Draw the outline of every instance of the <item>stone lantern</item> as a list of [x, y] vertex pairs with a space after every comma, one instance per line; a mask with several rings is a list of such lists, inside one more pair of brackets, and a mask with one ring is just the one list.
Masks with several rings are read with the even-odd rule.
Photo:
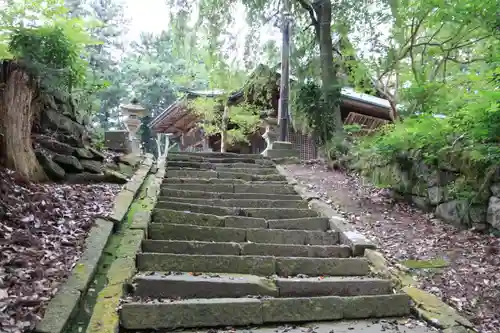
[[140, 153], [140, 141], [136, 135], [142, 123], [141, 119], [148, 115], [148, 111], [143, 107], [139, 105], [137, 99], [134, 98], [130, 104], [122, 105], [120, 106], [122, 113], [125, 118], [124, 123], [129, 134], [130, 145], [132, 153], [139, 155]]

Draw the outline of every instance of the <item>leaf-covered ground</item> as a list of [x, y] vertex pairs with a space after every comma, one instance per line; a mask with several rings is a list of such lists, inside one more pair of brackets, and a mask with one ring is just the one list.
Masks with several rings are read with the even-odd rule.
[[120, 189], [118, 185], [103, 184], [81, 185], [46, 184], [30, 184], [9, 170], [0, 169], [0, 332], [30, 332], [41, 317], [48, 302], [56, 293], [60, 285], [68, 276], [83, 250], [86, 236], [97, 216], [105, 216], [110, 212], [113, 199]]
[[[474, 323], [482, 333], [500, 333], [500, 240], [492, 235], [486, 235], [470, 230], [460, 230], [414, 208], [404, 203], [398, 203], [391, 199], [390, 194], [387, 190], [377, 189], [356, 176], [336, 171], [328, 171], [323, 164], [291, 165], [286, 167], [300, 183], [306, 185], [345, 216], [358, 230], [377, 243], [387, 259], [397, 266], [405, 264], [415, 268], [409, 270], [417, 277], [422, 288], [440, 297], [447, 303], [453, 306]], [[433, 268], [421, 268], [429, 265]]]

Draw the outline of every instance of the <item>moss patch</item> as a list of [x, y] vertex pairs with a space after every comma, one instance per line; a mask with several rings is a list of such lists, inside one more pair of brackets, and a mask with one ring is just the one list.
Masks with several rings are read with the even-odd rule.
[[434, 258], [436, 259], [424, 260], [407, 260], [402, 262], [403, 265], [409, 268], [414, 269], [425, 269], [442, 268], [446, 267], [450, 264], [447, 261], [442, 258]]

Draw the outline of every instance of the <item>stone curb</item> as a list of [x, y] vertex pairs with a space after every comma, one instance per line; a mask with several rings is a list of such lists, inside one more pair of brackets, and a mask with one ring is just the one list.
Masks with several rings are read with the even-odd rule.
[[472, 323], [462, 316], [453, 308], [442, 301], [436, 296], [416, 287], [417, 283], [411, 275], [407, 274], [396, 267], [392, 267], [380, 252], [368, 248], [365, 252], [365, 256], [369, 261], [374, 272], [393, 281], [398, 289], [407, 294], [413, 301], [412, 311], [420, 318], [424, 320], [434, 327], [441, 329], [443, 333], [469, 333], [476, 332]]
[[109, 218], [115, 223], [120, 223], [124, 219], [127, 214], [130, 207], [137, 193], [152, 166], [153, 162], [153, 157], [151, 154], [147, 154], [145, 158], [132, 178], [125, 184], [120, 192], [114, 200], [113, 211]]
[[[125, 288], [136, 273], [136, 254], [140, 252], [142, 241], [146, 236], [147, 228], [151, 218], [151, 211], [144, 214], [139, 214], [135, 213], [131, 224], [124, 234], [117, 251], [116, 258], [111, 264], [106, 276], [107, 282], [105, 287], [100, 291], [85, 333], [116, 333], [119, 329], [119, 317], [118, 310], [122, 297], [125, 293]], [[153, 175], [153, 183], [146, 188], [146, 197], [153, 200], [153, 207], [159, 193], [160, 187], [165, 171], [165, 165], [164, 161], [159, 161], [155, 167], [157, 173]]]
[[366, 249], [376, 249], [376, 245], [371, 242], [363, 235], [357, 231], [340, 215], [326, 203], [319, 199], [315, 193], [308, 191], [305, 187], [298, 185], [298, 183], [283, 166], [277, 164], [276, 168], [281, 175], [285, 176], [289, 183], [289, 184], [294, 185], [294, 190], [305, 200], [309, 201], [309, 208], [317, 212], [322, 216], [328, 218], [330, 222], [330, 229], [339, 232], [341, 243], [350, 246], [354, 256], [363, 256]]
[[122, 212], [125, 208], [128, 210], [131, 202], [127, 204], [128, 200], [132, 200], [136, 193], [131, 190], [126, 188], [129, 183], [133, 182], [137, 182], [140, 177], [136, 177], [137, 174], [141, 175], [150, 170], [152, 163], [152, 156], [148, 154], [132, 178], [124, 187], [115, 199], [112, 217], [104, 219], [99, 217], [87, 236], [85, 249], [77, 263], [71, 272], [69, 279], [63, 283], [56, 295], [50, 300], [43, 318], [36, 327], [35, 333], [61, 333], [66, 329], [72, 316], [74, 315], [78, 308], [81, 298], [85, 296], [87, 289], [95, 275], [99, 261], [105, 248], [109, 238], [113, 232], [114, 226], [117, 222], [122, 220], [127, 211]]

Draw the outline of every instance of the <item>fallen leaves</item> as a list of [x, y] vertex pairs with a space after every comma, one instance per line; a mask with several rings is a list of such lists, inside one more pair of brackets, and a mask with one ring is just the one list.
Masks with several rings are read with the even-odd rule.
[[304, 165], [290, 165], [286, 167], [301, 184], [305, 185], [342, 214], [357, 230], [378, 244], [385, 257], [395, 265], [410, 261], [429, 261], [444, 260], [448, 264], [437, 267], [410, 268], [407, 270], [416, 277], [421, 288], [439, 297], [444, 301], [454, 307], [478, 327], [482, 333], [496, 333], [500, 331], [500, 249], [500, 240], [494, 236], [481, 234], [473, 230], [460, 230], [435, 218], [432, 214], [426, 214], [404, 203], [395, 202], [389, 190], [375, 188], [355, 175], [349, 175], [336, 171], [330, 171], [321, 163], [311, 163]]
[[86, 236], [93, 224], [96, 217], [109, 214], [113, 200], [120, 188], [116, 185], [104, 184], [80, 185], [48, 184], [33, 184], [23, 180], [10, 170], [0, 169], [0, 332], [30, 332], [40, 319], [48, 302], [56, 293], [60, 285], [68, 276], [83, 250]]

